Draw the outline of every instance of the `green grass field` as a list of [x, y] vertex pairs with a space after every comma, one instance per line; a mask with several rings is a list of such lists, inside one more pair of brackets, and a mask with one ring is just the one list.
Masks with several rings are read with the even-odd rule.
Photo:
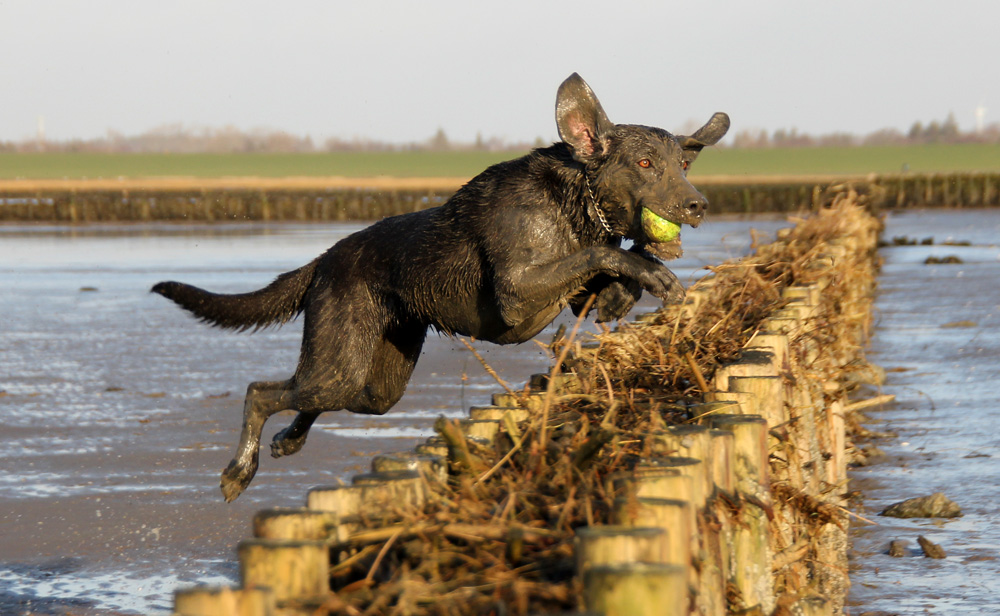
[[956, 172], [1000, 172], [1000, 144], [940, 144], [936, 145], [778, 149], [715, 149], [705, 152], [691, 171], [704, 175], [865, 175], [870, 173], [885, 174], [899, 173], [905, 170], [915, 173]]
[[206, 178], [232, 176], [287, 177], [299, 176], [316, 177], [334, 176], [353, 177], [391, 176], [398, 177], [471, 177], [491, 164], [516, 157], [518, 153], [460, 152], [418, 152], [382, 153], [357, 153], [279, 154], [0, 154], [0, 178], [58, 179], [183, 176]]
[[[403, 152], [397, 153], [251, 154], [216, 155], [212, 154], [0, 154], [0, 179], [117, 178], [180, 176], [200, 177], [253, 176], [263, 177], [320, 176], [367, 177], [378, 176], [409, 177], [471, 177], [492, 163], [516, 157], [519, 153], [459, 152]], [[1000, 172], [1000, 145], [963, 144], [886, 147], [769, 149], [758, 150], [714, 148], [704, 152], [692, 170], [692, 175], [768, 176], [823, 175], [862, 175], [870, 173], [899, 173], [906, 166], [913, 173], [969, 171]]]

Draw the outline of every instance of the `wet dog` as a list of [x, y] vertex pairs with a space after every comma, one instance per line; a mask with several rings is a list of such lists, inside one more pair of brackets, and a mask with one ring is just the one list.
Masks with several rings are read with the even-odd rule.
[[[684, 291], [676, 276], [643, 248], [658, 240], [643, 229], [642, 214], [673, 223], [698, 226], [709, 204], [685, 177], [688, 167], [704, 147], [718, 142], [729, 128], [729, 117], [719, 112], [691, 136], [675, 136], [659, 128], [611, 123], [591, 88], [575, 73], [559, 86], [555, 113], [561, 142], [485, 169], [440, 207], [387, 218], [340, 241], [311, 263], [281, 275], [263, 289], [243, 294], [219, 295], [179, 282], [161, 282], [151, 288], [210, 324], [239, 331], [283, 323], [305, 312], [303, 342], [295, 374], [286, 381], [250, 383], [246, 393], [242, 431], [236, 455], [222, 474], [221, 488], [226, 501], [232, 501], [249, 485], [258, 468], [258, 452], [263, 424], [275, 412], [291, 409], [299, 412], [291, 424], [276, 435], [270, 447], [274, 458], [294, 453], [303, 446], [309, 429], [320, 413], [342, 409], [365, 414], [384, 414], [402, 397], [429, 328], [502, 344], [520, 343], [533, 338], [568, 305], [578, 313], [592, 293], [599, 322], [622, 318], [645, 290], [667, 302], [681, 301]], [[631, 250], [620, 248], [624, 237], [635, 242]]]

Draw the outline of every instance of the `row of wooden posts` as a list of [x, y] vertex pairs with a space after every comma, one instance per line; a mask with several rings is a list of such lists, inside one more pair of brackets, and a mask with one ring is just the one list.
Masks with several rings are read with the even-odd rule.
[[[338, 221], [373, 220], [441, 205], [454, 190], [428, 189], [373, 190], [359, 187], [330, 189], [271, 189], [181, 190], [51, 190], [28, 192], [0, 192], [0, 222], [71, 223], [162, 222]], [[929, 206], [984, 207], [1000, 205], [1000, 174], [953, 173], [949, 174], [907, 174], [854, 179], [855, 184], [867, 186], [873, 196], [870, 203], [878, 207], [912, 207]], [[826, 187], [841, 180], [793, 177], [780, 180], [721, 181], [705, 177], [697, 184], [717, 213], [792, 212], [817, 209]]]
[[[850, 448], [845, 428], [849, 406], [842, 376], [862, 360], [868, 318], [861, 316], [829, 342], [811, 335], [817, 321], [838, 310], [860, 315], [869, 313], [871, 288], [862, 285], [828, 306], [827, 285], [842, 283], [845, 276], [868, 267], [878, 237], [873, 224], [858, 234], [824, 243], [806, 266], [819, 273], [815, 285], [784, 288], [785, 304], [764, 320], [738, 360], [718, 370], [703, 403], [692, 409], [696, 422], [670, 427], [647, 436], [656, 456], [608, 479], [618, 495], [611, 525], [578, 528], [575, 543], [576, 573], [583, 581], [582, 607], [608, 616], [770, 614], [781, 608], [806, 616], [842, 614], [847, 584], [847, 518], [843, 500]], [[198, 587], [177, 590], [174, 611], [181, 616], [256, 616], [312, 613], [331, 593], [331, 565], [350, 558], [349, 540], [363, 534], [389, 541], [400, 528], [362, 529], [356, 521], [362, 514], [390, 507], [421, 507], [428, 494], [427, 483], [448, 480], [447, 445], [437, 436], [408, 452], [374, 457], [370, 473], [355, 476], [350, 485], [311, 489], [303, 507], [260, 511], [253, 520], [254, 538], [238, 545], [241, 583], [237, 588]], [[472, 407], [461, 428], [469, 439], [493, 439], [514, 430], [542, 407], [544, 392], [494, 394], [492, 406]], [[693, 312], [711, 295], [711, 277], [690, 289], [685, 310]], [[554, 386], [563, 392], [575, 391], [574, 374], [556, 376]], [[439, 532], [462, 533], [461, 521]]]

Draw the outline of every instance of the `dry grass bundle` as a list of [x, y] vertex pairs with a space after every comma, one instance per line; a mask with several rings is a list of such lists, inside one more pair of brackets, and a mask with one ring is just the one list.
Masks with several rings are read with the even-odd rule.
[[[554, 343], [555, 366], [545, 385], [518, 394], [539, 401], [530, 421], [518, 426], [506, 421], [499, 437], [486, 446], [464, 437], [458, 422], [438, 421], [439, 446], [448, 452], [450, 470], [447, 482], [431, 482], [426, 504], [419, 509], [400, 509], [357, 521], [357, 530], [334, 547], [335, 561], [331, 573], [335, 591], [317, 614], [521, 614], [569, 611], [582, 608], [580, 583], [574, 576], [574, 530], [580, 526], [609, 523], [616, 496], [610, 475], [630, 468], [652, 452], [646, 435], [689, 420], [688, 405], [699, 402], [717, 368], [736, 359], [765, 318], [787, 303], [781, 291], [789, 285], [810, 285], [820, 277], [815, 263], [847, 256], [836, 244], [853, 235], [878, 232], [877, 226], [848, 193], [834, 200], [828, 208], [781, 234], [778, 241], [758, 248], [755, 255], [712, 268], [712, 276], [693, 288], [687, 305], [668, 307], [640, 323], [626, 324], [584, 346], [571, 335]], [[868, 317], [854, 311], [858, 287], [843, 274], [824, 289], [824, 306], [809, 335], [839, 344], [837, 319], [862, 320]], [[562, 372], [573, 372], [573, 386], [563, 390]]]

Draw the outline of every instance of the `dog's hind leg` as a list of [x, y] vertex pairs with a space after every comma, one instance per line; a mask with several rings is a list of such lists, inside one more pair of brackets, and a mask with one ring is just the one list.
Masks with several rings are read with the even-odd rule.
[[347, 406], [347, 410], [357, 413], [382, 415], [397, 403], [403, 394], [419, 357], [426, 334], [426, 326], [419, 323], [409, 322], [398, 326], [388, 333], [374, 351], [371, 365], [367, 380], [364, 386], [352, 402]]
[[[426, 327], [418, 323], [412, 323], [397, 328], [387, 334], [385, 339], [378, 343], [373, 353], [366, 383], [346, 406], [348, 411], [365, 414], [382, 414], [388, 411], [402, 396], [420, 353], [426, 332]], [[304, 445], [308, 432], [320, 412], [300, 412], [289, 426], [276, 434], [271, 443], [271, 456], [277, 458], [295, 453]]]
[[274, 436], [271, 445], [271, 456], [277, 458], [296, 453], [304, 446], [309, 430], [320, 413], [350, 408], [357, 399], [364, 396], [373, 366], [382, 362], [380, 347], [386, 343], [385, 314], [374, 301], [367, 287], [360, 284], [342, 286], [336, 290], [321, 288], [311, 296], [307, 308], [299, 364], [293, 379], [295, 386], [288, 408], [299, 411], [292, 423]]
[[290, 408], [293, 390], [291, 382], [286, 381], [278, 382], [254, 382], [249, 385], [244, 404], [244, 414], [240, 440], [236, 454], [222, 474], [220, 486], [226, 502], [230, 502], [239, 496], [251, 482], [258, 468], [259, 446], [262, 429], [267, 419], [275, 413]]

